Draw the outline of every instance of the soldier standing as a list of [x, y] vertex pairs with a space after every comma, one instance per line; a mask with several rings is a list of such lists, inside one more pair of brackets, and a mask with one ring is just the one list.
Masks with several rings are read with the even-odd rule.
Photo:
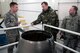
[[[32, 22], [32, 25], [34, 25], [38, 24], [42, 22], [44, 24], [46, 24], [58, 27], [59, 25], [58, 15], [56, 13], [50, 6], [49, 7], [47, 2], [42, 2], [41, 4], [43, 9], [41, 10], [43, 10], [38, 17], [38, 19], [36, 21]], [[56, 36], [58, 32], [58, 30], [51, 28], [45, 26], [44, 29], [46, 31], [52, 33], [53, 37], [54, 35], [54, 39], [56, 42]]]
[[[6, 14], [4, 20], [5, 25], [7, 28], [10, 27], [14, 27], [19, 25], [21, 23], [18, 22], [18, 18], [16, 13], [18, 10], [18, 4], [15, 2], [11, 2], [10, 5], [10, 11], [7, 13]], [[13, 43], [19, 40], [19, 30], [17, 29], [9, 29], [11, 30], [6, 30], [6, 32], [8, 39], [9, 44], [12, 43]], [[8, 49], [8, 53], [13, 53], [13, 50], [14, 46], [10, 46]]]
[[[67, 16], [63, 19], [62, 26], [61, 27], [65, 29], [77, 32], [79, 32], [79, 28], [80, 22], [79, 23], [80, 19], [80, 15], [79, 17], [77, 12], [78, 10], [79, 9], [75, 6], [72, 6], [70, 10], [69, 11], [69, 16]], [[61, 35], [63, 36], [64, 41], [64, 45], [69, 47], [75, 50], [76, 50], [76, 49], [78, 42], [77, 43], [78, 39], [78, 36], [76, 35], [65, 32], [61, 31]], [[63, 53], [73, 53], [75, 52], [71, 52], [71, 51], [64, 48], [63, 49]]]

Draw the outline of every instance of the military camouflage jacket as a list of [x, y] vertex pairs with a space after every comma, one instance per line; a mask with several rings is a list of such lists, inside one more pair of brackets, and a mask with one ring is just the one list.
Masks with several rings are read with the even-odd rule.
[[[15, 15], [13, 14], [9, 11], [8, 14], [7, 12], [4, 18], [4, 23], [7, 28], [9, 27], [13, 27], [18, 26], [18, 18], [16, 14]], [[7, 35], [8, 34], [19, 35], [19, 33], [18, 29], [9, 29], [11, 30], [6, 30]]]
[[[73, 31], [78, 32], [80, 32], [80, 27], [79, 29], [80, 25], [80, 16], [77, 15], [73, 17], [71, 16], [66, 16], [63, 20], [61, 28], [62, 28]], [[76, 35], [65, 32], [62, 33], [64, 33], [64, 37], [67, 38], [77, 38], [77, 36]]]
[[18, 26], [17, 23], [18, 25], [18, 21], [17, 14], [13, 15], [15, 14], [13, 14], [9, 11], [5, 16], [4, 18], [4, 22], [6, 27], [13, 27]]
[[[46, 24], [51, 25], [58, 27], [59, 25], [58, 15], [56, 13], [50, 6], [47, 11], [41, 11], [43, 12], [39, 15], [37, 20], [33, 22], [34, 25], [38, 24], [42, 22], [42, 24]], [[44, 27], [45, 30], [50, 31], [51, 31], [50, 28]], [[54, 31], [54, 30], [53, 29], [53, 31]]]

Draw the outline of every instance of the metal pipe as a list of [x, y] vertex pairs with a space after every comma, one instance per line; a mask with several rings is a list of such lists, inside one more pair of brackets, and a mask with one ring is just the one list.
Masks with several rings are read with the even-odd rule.
[[57, 43], [59, 42], [54, 41], [54, 43], [67, 49], [71, 51], [76, 53], [80, 53], [80, 52], [79, 52], [68, 47], [63, 45], [64, 44]]
[[[80, 52], [79, 52], [68, 47], [63, 45], [64, 44], [59, 43], [55, 41], [54, 42], [54, 43], [63, 47], [67, 49], [76, 53], [80, 53]], [[14, 42], [16, 43], [13, 43], [3, 46], [0, 47], [0, 49], [3, 49], [14, 45], [18, 44], [18, 42]]]
[[80, 36], [80, 33], [79, 33], [72, 31], [65, 29], [53, 26], [45, 24], [43, 25], [49, 27], [56, 29], [66, 32], [73, 34]]
[[39, 12], [40, 13], [42, 11], [38, 11], [30, 10], [18, 10], [21, 11], [33, 12]]
[[13, 27], [5, 28], [1, 28], [0, 31], [5, 30], [15, 29], [27, 26], [32, 26], [30, 25], [22, 25], [24, 26], [19, 26]]
[[[66, 29], [60, 28], [53, 26], [45, 24], [43, 24], [43, 26], [47, 26], [53, 28], [66, 32], [73, 34], [78, 35], [80, 36], [80, 33], [79, 33], [72, 31]], [[19, 26], [15, 27], [12, 27], [0, 29], [0, 31], [3, 30], [7, 30], [19, 28], [27, 26], [32, 26], [30, 24], [28, 25]]]
[[[64, 29], [52, 26], [45, 24], [43, 25], [46, 26], [53, 28], [60, 30], [67, 32], [78, 35], [80, 35], [80, 33], [75, 32]], [[55, 41], [54, 42], [54, 43], [63, 47], [67, 49], [76, 53], [80, 53], [80, 52], [79, 52], [68, 47]], [[16, 43], [13, 43], [3, 46], [0, 47], [0, 49], [6, 48], [10, 46], [18, 44], [18, 42], [14, 42]], [[19, 27], [13, 27], [15, 28], [10, 28], [6, 29], [8, 28], [4, 29], [5, 30], [17, 28]], [[26, 25], [29, 26], [31, 25]], [[22, 26], [21, 25], [21, 27], [22, 27]]]
[[59, 2], [59, 4], [71, 4], [74, 3], [72, 4], [76, 3], [80, 3], [80, 2]]
[[[78, 35], [80, 36], [80, 33], [79, 33], [72, 31], [66, 29], [60, 28], [53, 26], [45, 24], [43, 24], [43, 26], [47, 26], [53, 28], [66, 32], [73, 34]], [[6, 30], [19, 28], [27, 26], [32, 26], [30, 24], [28, 25], [18, 26], [16, 27], [12, 27], [0, 29], [1, 30]]]
[[32, 2], [28, 3], [18, 3], [19, 5], [26, 4], [40, 4], [42, 2]]
[[0, 49], [2, 49], [15, 45], [19, 43], [17, 42], [9, 44], [8, 45], [0, 46]]

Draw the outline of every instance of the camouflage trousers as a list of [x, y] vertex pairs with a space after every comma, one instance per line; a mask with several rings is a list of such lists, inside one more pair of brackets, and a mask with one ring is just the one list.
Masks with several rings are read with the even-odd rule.
[[[76, 49], [78, 52], [80, 52], [80, 38], [78, 40], [77, 42], [78, 42], [77, 47]], [[80, 37], [80, 36], [79, 36]]]
[[[20, 35], [10, 34], [12, 33], [6, 32], [8, 38], [8, 42], [9, 44], [19, 41], [20, 37]], [[14, 46], [10, 46], [9, 48], [8, 46], [8, 53], [13, 53], [13, 50]]]
[[[65, 39], [64, 40], [64, 45], [73, 49], [76, 50], [77, 46], [77, 43], [78, 39], [73, 39], [67, 38]], [[63, 53], [75, 53], [67, 49], [63, 48]]]

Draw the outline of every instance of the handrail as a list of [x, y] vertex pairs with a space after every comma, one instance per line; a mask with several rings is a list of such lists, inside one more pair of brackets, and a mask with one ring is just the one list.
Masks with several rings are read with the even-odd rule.
[[15, 42], [13, 43], [2, 46], [0, 46], [0, 49], [2, 49], [15, 45], [19, 43], [17, 42]]
[[[76, 53], [80, 53], [80, 52], [79, 52], [68, 47], [62, 44], [55, 41], [54, 42], [54, 43], [63, 47], [67, 49]], [[3, 49], [14, 45], [18, 44], [18, 42], [14, 42], [16, 43], [13, 43], [6, 45], [0, 47], [0, 49]]]
[[52, 28], [60, 30], [66, 32], [73, 34], [80, 36], [80, 33], [72, 31], [65, 29], [53, 26], [45, 24], [42, 25], [44, 26], [51, 27]]
[[54, 43], [67, 49], [71, 51], [76, 53], [80, 53], [80, 52], [77, 51], [64, 45], [55, 41], [54, 42]]
[[18, 26], [14, 27], [4, 28], [0, 28], [0, 31], [5, 30], [15, 29], [28, 26], [32, 26], [30, 25], [24, 25], [22, 26]]
[[[79, 33], [72, 31], [60, 28], [53, 26], [45, 24], [42, 25], [45, 26], [53, 28], [66, 32], [73, 34], [78, 35], [80, 36], [80, 33]], [[55, 41], [54, 42], [54, 43], [63, 47], [67, 49], [76, 53], [80, 53], [80, 52], [79, 52], [68, 47], [62, 44]], [[7, 28], [0, 29], [1, 30], [7, 30], [12, 29], [19, 28], [27, 26], [32, 26], [30, 25], [23, 25], [25, 26], [20, 26]], [[0, 49], [1, 49], [14, 45], [18, 44], [18, 42], [14, 42], [16, 43], [13, 43], [6, 45], [0, 47]]]
[[[45, 26], [53, 28], [66, 32], [73, 34], [80, 36], [80, 33], [72, 31], [65, 29], [53, 26], [45, 24], [42, 25]], [[32, 26], [29, 24], [27, 25], [19, 26], [6, 28], [1, 28], [0, 31], [5, 30], [7, 30], [19, 28], [27, 26]]]

